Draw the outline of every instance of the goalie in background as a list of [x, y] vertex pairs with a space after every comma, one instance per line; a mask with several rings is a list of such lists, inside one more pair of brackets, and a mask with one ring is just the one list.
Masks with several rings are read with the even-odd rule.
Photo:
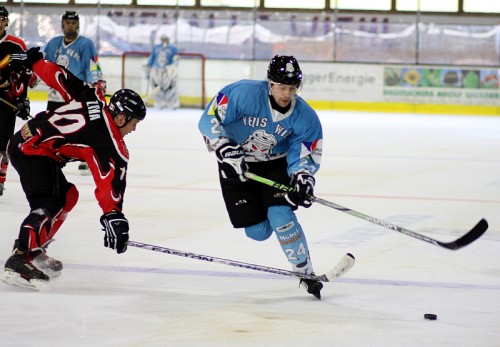
[[153, 89], [150, 93], [154, 99], [154, 106], [160, 108], [177, 109], [180, 105], [177, 87], [178, 71], [178, 51], [176, 46], [170, 44], [169, 36], [163, 35], [160, 37], [161, 43], [154, 46], [147, 62], [146, 67], [146, 76]]

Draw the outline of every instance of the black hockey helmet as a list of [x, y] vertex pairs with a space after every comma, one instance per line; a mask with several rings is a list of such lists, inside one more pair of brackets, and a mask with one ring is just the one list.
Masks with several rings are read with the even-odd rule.
[[146, 115], [146, 107], [141, 97], [137, 93], [132, 90], [128, 89], [121, 89], [114, 93], [110, 99], [108, 106], [109, 110], [114, 117], [121, 113], [124, 113], [126, 118], [126, 122], [129, 122], [133, 118], [140, 120], [144, 119]]
[[9, 16], [9, 12], [8, 11], [5, 7], [0, 5], [0, 17], [7, 17]]
[[302, 72], [296, 59], [292, 56], [280, 56], [276, 55], [271, 61], [268, 68], [267, 75], [268, 80], [273, 82], [290, 85], [295, 85], [300, 86], [302, 79]]
[[79, 22], [79, 16], [77, 12], [75, 11], [66, 11], [62, 16], [61, 22], [62, 21], [63, 22], [65, 20], [75, 20]]

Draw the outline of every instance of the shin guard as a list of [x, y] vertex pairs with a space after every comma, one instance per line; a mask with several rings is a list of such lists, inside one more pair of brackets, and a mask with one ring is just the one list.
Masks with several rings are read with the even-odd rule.
[[72, 183], [66, 193], [65, 202], [63, 207], [55, 216], [52, 221], [51, 231], [50, 232], [49, 239], [52, 239], [63, 223], [67, 217], [67, 215], [74, 207], [77, 203], [79, 197], [79, 193], [76, 187]]
[[23, 222], [21, 226], [18, 242], [18, 247], [22, 250], [26, 250], [33, 251], [40, 248], [51, 239], [49, 236], [51, 228], [51, 218], [49, 212], [41, 207], [32, 211]]
[[268, 218], [275, 232], [279, 242], [288, 260], [291, 264], [294, 271], [309, 274], [313, 273], [312, 263], [309, 256], [309, 252], [306, 238], [300, 225], [295, 215], [290, 206], [273, 206], [269, 208]]

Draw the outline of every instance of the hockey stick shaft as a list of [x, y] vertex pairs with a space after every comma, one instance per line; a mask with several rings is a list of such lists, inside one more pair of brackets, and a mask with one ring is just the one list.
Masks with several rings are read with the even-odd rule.
[[336, 266], [340, 269], [329, 276], [324, 275], [318, 276], [299, 273], [282, 269], [264, 266], [216, 257], [188, 252], [148, 244], [134, 241], [127, 241], [128, 246], [140, 248], [172, 255], [215, 263], [253, 270], [282, 275], [326, 282], [331, 281], [334, 277], [338, 277], [350, 269], [354, 263], [354, 258], [351, 254], [352, 261], [349, 259], [343, 259], [349, 255], [345, 255], [341, 262], [347, 262], [347, 264], [342, 267], [344, 268]]
[[158, 85], [147, 95], [143, 98], [143, 102], [147, 102], [154, 98], [159, 92], [162, 86]]
[[[388, 222], [365, 214], [317, 197], [311, 196], [313, 201], [326, 206], [351, 215], [378, 225], [398, 232], [417, 239], [445, 248], [452, 250], [456, 250], [465, 246], [471, 243], [480, 237], [488, 228], [488, 224], [486, 220], [482, 219], [468, 232], [457, 240], [451, 242], [445, 243], [396, 225]], [[294, 188], [254, 174], [246, 171], [245, 176], [248, 178], [261, 183], [271, 186], [280, 190], [289, 192], [294, 191]]]
[[6, 100], [2, 98], [0, 98], [0, 102], [1, 101], [5, 104], [9, 106], [14, 110], [18, 110], [18, 107]]

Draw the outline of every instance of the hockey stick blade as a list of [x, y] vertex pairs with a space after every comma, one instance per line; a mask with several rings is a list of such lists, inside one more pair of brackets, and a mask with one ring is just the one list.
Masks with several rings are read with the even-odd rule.
[[324, 282], [330, 282], [337, 277], [339, 277], [346, 273], [354, 265], [355, 261], [353, 254], [347, 253], [333, 269], [326, 273], [318, 276], [299, 273], [282, 269], [264, 266], [227, 259], [198, 254], [190, 252], [186, 252], [169, 248], [152, 245], [134, 241], [129, 241], [126, 243], [130, 246], [168, 254], [215, 263], [232, 266], [275, 274], [319, 281]]
[[488, 224], [485, 219], [481, 219], [473, 228], [464, 235], [458, 239], [454, 241], [446, 243], [447, 242], [442, 242], [436, 241], [439, 246], [452, 250], [457, 250], [463, 247], [468, 245], [476, 240], [480, 237], [486, 232], [488, 228]]
[[[451, 250], [457, 250], [472, 243], [485, 233], [488, 228], [488, 224], [486, 220], [482, 219], [469, 231], [464, 235], [452, 242], [442, 242], [388, 222], [339, 205], [329, 201], [314, 196], [310, 196], [313, 201], [323, 205], [365, 220], [372, 223], [398, 232], [425, 242], [429, 243]], [[293, 188], [266, 178], [264, 178], [249, 172], [245, 172], [245, 176], [248, 178], [283, 191], [294, 191]]]

